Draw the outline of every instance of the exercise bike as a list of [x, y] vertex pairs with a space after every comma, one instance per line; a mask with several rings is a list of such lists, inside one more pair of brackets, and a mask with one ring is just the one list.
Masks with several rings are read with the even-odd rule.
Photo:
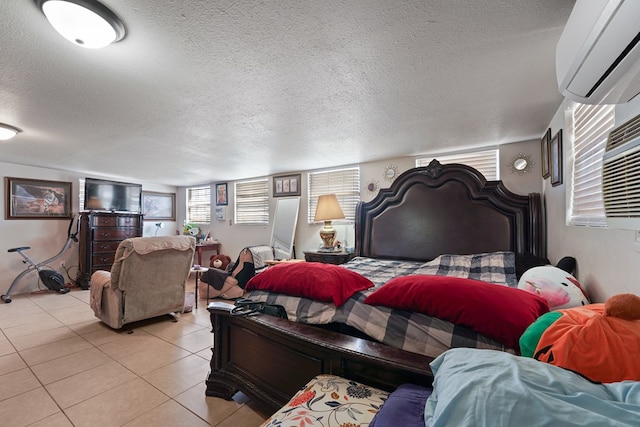
[[[49, 289], [58, 291], [63, 294], [69, 292], [69, 289], [64, 287], [64, 279], [62, 279], [62, 284], [58, 283], [53, 276], [60, 273], [55, 272], [50, 268], [44, 268], [49, 263], [61, 257], [67, 250], [70, 246], [72, 241], [78, 242], [77, 234], [79, 233], [80, 219], [76, 222], [75, 232], [72, 231], [75, 216], [73, 216], [68, 227], [68, 237], [63, 247], [60, 252], [51, 258], [39, 263], [37, 263], [23, 252], [31, 247], [20, 247], [8, 249], [8, 253], [17, 252], [25, 259], [22, 262], [29, 266], [15, 278], [9, 288], [7, 294], [0, 295], [0, 299], [6, 303], [10, 303], [13, 289], [24, 276], [33, 271], [37, 271], [42, 281]], [[53, 287], [48, 284], [53, 280]]]

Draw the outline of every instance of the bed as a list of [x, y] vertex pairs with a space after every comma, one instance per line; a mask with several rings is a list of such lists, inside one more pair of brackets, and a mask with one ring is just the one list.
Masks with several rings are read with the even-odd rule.
[[[341, 307], [298, 297], [285, 297], [271, 292], [253, 291], [250, 298], [285, 305], [291, 321], [264, 315], [245, 317], [230, 316], [230, 304], [216, 302], [209, 305], [214, 336], [214, 344], [206, 394], [230, 399], [239, 389], [270, 412], [279, 408], [304, 384], [318, 374], [334, 374], [386, 390], [392, 390], [402, 383], [427, 384], [434, 378], [428, 364], [450, 347], [472, 347], [510, 351], [505, 346], [452, 322], [395, 309], [383, 308], [377, 313], [385, 313], [383, 333], [369, 331], [367, 324], [375, 326], [371, 313], [353, 314], [355, 310], [369, 309], [363, 302], [369, 291], [357, 292]], [[457, 255], [507, 253], [515, 259], [522, 255], [545, 257], [543, 213], [539, 194], [517, 195], [511, 192], [499, 181], [487, 181], [476, 169], [463, 165], [442, 165], [434, 160], [429, 166], [412, 169], [400, 175], [388, 189], [383, 189], [372, 201], [359, 204], [356, 212], [355, 235], [355, 257], [344, 269], [354, 269], [353, 264], [363, 264], [379, 273], [373, 290], [397, 274], [397, 266], [402, 266], [402, 275], [434, 267], [430, 264], [445, 254]], [[440, 325], [431, 342], [424, 344], [422, 336], [407, 334], [407, 330], [418, 330], [424, 321]], [[404, 320], [405, 328], [401, 338], [385, 329], [391, 314]], [[321, 321], [309, 320], [309, 313], [320, 311]]]

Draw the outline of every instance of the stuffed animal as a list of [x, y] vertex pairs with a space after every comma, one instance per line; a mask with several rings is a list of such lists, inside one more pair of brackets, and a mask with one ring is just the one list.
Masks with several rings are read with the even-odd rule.
[[231, 258], [227, 255], [222, 254], [218, 254], [210, 257], [210, 267], [211, 267], [215, 268], [227, 271], [226, 270], [228, 266], [231, 262]]
[[633, 294], [621, 294], [610, 297], [605, 303], [593, 304], [550, 312], [543, 315], [528, 327], [520, 339], [521, 355], [577, 372], [594, 381], [605, 382], [614, 382], [626, 380], [640, 381], [640, 364], [637, 359], [640, 349], [640, 297]]
[[548, 301], [550, 311], [554, 310], [579, 306], [583, 306], [589, 304], [588, 296], [576, 278], [569, 273], [557, 267], [549, 266], [534, 267], [524, 272], [518, 283], [518, 288], [541, 296]]

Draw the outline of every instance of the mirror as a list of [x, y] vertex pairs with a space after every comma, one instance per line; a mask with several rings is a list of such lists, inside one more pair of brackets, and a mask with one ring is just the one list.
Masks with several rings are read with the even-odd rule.
[[300, 201], [300, 197], [277, 198], [272, 232], [271, 243], [274, 253], [275, 259], [289, 259], [294, 257], [294, 241]]
[[515, 173], [521, 175], [529, 172], [532, 170], [533, 162], [528, 154], [519, 153], [513, 156], [508, 164], [509, 168], [511, 169], [511, 173]]
[[519, 158], [514, 161], [514, 167], [515, 169], [520, 171], [524, 170], [527, 166], [527, 160], [523, 158]]

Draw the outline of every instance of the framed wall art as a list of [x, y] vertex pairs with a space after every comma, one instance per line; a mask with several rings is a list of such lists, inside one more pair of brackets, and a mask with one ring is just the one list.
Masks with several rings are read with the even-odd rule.
[[176, 193], [148, 192], [142, 191], [142, 200], [144, 220], [159, 220], [176, 221], [176, 205], [175, 201], [176, 197]]
[[293, 175], [279, 176], [273, 178], [273, 197], [288, 196], [298, 196], [302, 193], [300, 192], [301, 178], [301, 174], [297, 174]]
[[563, 164], [562, 133], [562, 129], [560, 129], [553, 137], [550, 142], [549, 146], [550, 156], [550, 172], [551, 182], [552, 186], [557, 186], [562, 184], [563, 180]]
[[548, 128], [541, 140], [541, 155], [542, 173], [542, 177], [546, 179], [550, 177], [550, 155], [549, 148], [551, 137], [551, 128]]
[[224, 206], [228, 205], [228, 187], [227, 183], [218, 183], [220, 184], [216, 184], [216, 205], [219, 206]]
[[5, 219], [52, 219], [71, 218], [71, 187], [73, 183], [54, 181], [9, 177], [5, 177]]

